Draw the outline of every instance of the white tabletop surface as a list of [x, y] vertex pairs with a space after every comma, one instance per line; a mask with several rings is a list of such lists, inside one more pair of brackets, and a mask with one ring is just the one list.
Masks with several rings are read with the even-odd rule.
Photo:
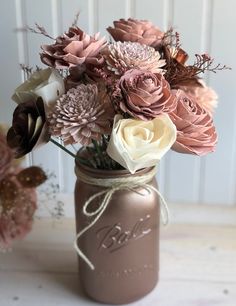
[[[155, 290], [144, 298], [130, 305], [139, 306], [236, 306], [236, 227], [230, 226], [218, 226], [180, 225], [171, 225], [161, 230], [161, 264], [160, 281]], [[42, 219], [37, 221], [31, 234], [23, 241], [16, 244], [12, 253], [0, 254], [0, 306], [80, 306], [101, 305], [86, 298], [81, 291], [78, 283], [77, 258], [72, 246], [74, 237], [74, 227], [73, 220], [68, 219], [58, 222], [53, 222], [49, 220]]]

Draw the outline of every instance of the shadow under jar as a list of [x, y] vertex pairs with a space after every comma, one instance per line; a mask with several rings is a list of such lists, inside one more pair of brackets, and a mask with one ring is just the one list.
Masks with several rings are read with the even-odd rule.
[[[91, 298], [102, 303], [113, 304], [122, 304], [132, 302], [141, 298], [151, 291], [158, 282], [159, 260], [159, 227], [160, 213], [159, 196], [153, 191], [140, 187], [134, 190], [119, 190], [114, 193], [105, 211], [96, 223], [77, 240], [78, 245], [81, 250], [93, 264], [95, 269], [91, 269], [84, 260], [79, 257], [79, 275], [82, 287], [85, 293]], [[85, 203], [90, 197], [99, 192], [105, 190], [105, 188], [88, 184], [77, 178], [75, 194], [76, 228], [78, 233], [88, 225], [93, 217], [88, 218], [83, 213], [83, 207]], [[151, 168], [146, 168], [139, 171], [132, 175], [127, 170], [100, 170], [87, 167], [76, 161], [76, 169], [86, 175], [95, 178], [105, 179], [114, 178], [123, 178], [141, 176], [147, 174]], [[92, 201], [89, 211], [95, 211], [103, 201], [104, 195]], [[148, 184], [157, 188], [155, 176]]]

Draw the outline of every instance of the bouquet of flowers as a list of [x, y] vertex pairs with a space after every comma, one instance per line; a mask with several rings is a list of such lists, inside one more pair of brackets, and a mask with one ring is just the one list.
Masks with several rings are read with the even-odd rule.
[[[227, 69], [227, 66], [214, 65], [213, 59], [206, 54], [197, 55], [194, 64], [187, 64], [188, 54], [181, 48], [179, 36], [172, 28], [165, 33], [148, 21], [130, 19], [114, 21], [114, 27], [106, 28], [115, 41], [108, 42], [97, 34], [90, 36], [74, 24], [66, 33], [53, 39], [43, 27], [36, 24], [36, 28], [31, 31], [45, 35], [53, 40], [52, 45], [41, 45], [41, 61], [49, 67], [45, 69], [37, 67], [36, 72], [27, 67], [23, 67], [28, 79], [16, 89], [12, 98], [18, 105], [14, 111], [12, 125], [7, 135], [8, 144], [14, 151], [15, 157], [21, 157], [42, 144], [50, 140], [88, 166], [100, 169], [127, 169], [131, 174], [142, 168], [156, 165], [169, 149], [182, 153], [193, 154], [201, 156], [214, 151], [217, 141], [217, 135], [213, 120], [213, 112], [217, 102], [217, 94], [200, 79], [203, 72]], [[74, 155], [66, 146], [81, 144], [87, 152], [89, 159]], [[60, 141], [51, 138], [56, 136]]]
[[5, 131], [4, 127], [0, 125], [0, 157], [1, 155], [0, 164], [0, 249], [5, 250], [10, 248], [13, 240], [24, 238], [27, 233], [31, 230], [33, 219], [37, 206], [37, 201], [36, 188], [44, 182], [47, 177], [41, 168], [34, 166], [23, 169], [19, 162], [14, 161], [13, 151], [7, 146]]

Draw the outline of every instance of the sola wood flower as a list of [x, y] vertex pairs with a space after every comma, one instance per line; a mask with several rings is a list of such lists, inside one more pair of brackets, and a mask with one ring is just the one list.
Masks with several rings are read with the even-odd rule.
[[175, 143], [172, 148], [174, 150], [181, 153], [195, 154], [200, 156], [214, 151], [217, 141], [217, 136], [216, 132], [211, 115], [194, 100], [192, 99], [181, 90], [179, 90], [180, 94], [178, 99], [178, 103], [176, 109], [171, 113], [169, 115], [173, 122], [176, 126], [177, 130], [177, 139]]
[[126, 20], [121, 18], [119, 21], [114, 21], [114, 28], [108, 26], [107, 30], [111, 35], [115, 41], [119, 41], [124, 42], [124, 41], [137, 42], [150, 46], [154, 47], [158, 47], [162, 42], [164, 36], [164, 32], [162, 32], [159, 28], [155, 27], [152, 23], [146, 20], [138, 20], [130, 18]]
[[108, 155], [117, 162], [132, 173], [140, 169], [156, 165], [172, 146], [176, 139], [176, 128], [170, 119], [168, 115], [164, 114], [150, 121], [146, 121], [131, 119], [124, 119], [119, 115], [115, 116], [114, 124], [107, 150]]
[[218, 97], [215, 91], [211, 88], [206, 86], [206, 85], [202, 80], [200, 81], [199, 79], [199, 86], [180, 86], [179, 88], [183, 90], [189, 97], [197, 102], [201, 107], [205, 109], [211, 114], [213, 114], [214, 110], [217, 106], [218, 101]]
[[106, 66], [108, 70], [112, 72], [116, 75], [122, 75], [126, 71], [135, 68], [142, 70], [149, 71], [153, 73], [164, 73], [164, 71], [161, 67], [165, 65], [165, 59], [160, 59], [161, 57], [160, 53], [153, 48], [152, 47], [133, 42], [116, 42], [109, 45], [103, 50], [103, 54], [106, 62]]
[[19, 104], [13, 113], [13, 117], [12, 126], [9, 130], [7, 134], [7, 141], [10, 148], [14, 150], [14, 154], [16, 158], [20, 158], [30, 152], [35, 148], [49, 141], [50, 136], [49, 134], [44, 107], [44, 101], [39, 97], [35, 102], [31, 101]]
[[43, 51], [41, 54], [41, 58], [42, 62], [49, 66], [59, 69], [69, 68], [84, 64], [91, 64], [95, 66], [101, 64], [103, 58], [99, 54], [106, 44], [105, 38], [99, 38], [99, 32], [92, 37], [87, 34], [77, 27], [71, 27], [68, 32], [61, 36], [57, 37], [56, 42], [51, 45], [44, 45], [41, 47]]
[[22, 188], [20, 184], [17, 180], [15, 175], [21, 170], [18, 168], [15, 173], [13, 173], [5, 179], [5, 184], [0, 184], [5, 186], [4, 193], [0, 185], [0, 247], [7, 248], [11, 247], [11, 242], [16, 239], [21, 239], [31, 230], [33, 219], [34, 214], [37, 207], [36, 202], [37, 199], [36, 194], [36, 190], [33, 188]]
[[0, 181], [1, 181], [11, 166], [12, 161], [13, 159], [13, 155], [12, 151], [8, 146], [6, 141], [6, 137], [2, 134], [0, 132]]
[[61, 137], [65, 145], [76, 143], [81, 143], [82, 145], [86, 145], [90, 144], [92, 140], [99, 140], [103, 134], [108, 134], [110, 131], [110, 122], [113, 118], [113, 112], [110, 101], [105, 92], [98, 92], [98, 86], [89, 84], [87, 85], [82, 84], [70, 90], [58, 100], [54, 110], [49, 116], [50, 127], [52, 135]]
[[172, 111], [176, 108], [177, 99], [176, 95], [172, 94], [169, 84], [161, 74], [154, 74], [149, 72], [133, 69], [128, 71], [120, 78], [119, 85], [119, 91], [121, 95], [120, 102], [118, 97], [118, 105], [123, 112], [127, 113], [133, 117], [138, 118], [144, 120], [150, 120], [154, 118], [158, 115], [162, 113], [168, 113]]
[[19, 104], [19, 103], [31, 101], [36, 100], [40, 96], [43, 100], [46, 108], [52, 108], [56, 101], [61, 95], [65, 93], [65, 87], [63, 78], [60, 75], [55, 69], [47, 68], [48, 69], [39, 70], [33, 73], [28, 80], [15, 89], [15, 92], [12, 98], [15, 102]]

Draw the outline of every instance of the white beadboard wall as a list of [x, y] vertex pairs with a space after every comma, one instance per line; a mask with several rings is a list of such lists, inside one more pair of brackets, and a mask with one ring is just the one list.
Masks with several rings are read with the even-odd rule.
[[[180, 32], [184, 48], [191, 54], [208, 52], [214, 56], [217, 62], [225, 63], [231, 66], [234, 70], [220, 72], [216, 75], [210, 74], [206, 76], [206, 80], [219, 94], [219, 106], [215, 115], [215, 121], [219, 136], [219, 141], [216, 152], [203, 158], [170, 152], [162, 161], [159, 169], [158, 178], [161, 190], [169, 202], [229, 205], [236, 205], [236, 87], [235, 81], [236, 59], [235, 52], [236, 46], [235, 41], [236, 17], [235, 19], [236, 4], [235, 0], [144, 0], [39, 0], [11, 0], [0, 2], [0, 115], [0, 121], [10, 123], [13, 110], [15, 106], [10, 97], [15, 87], [24, 79], [19, 67], [19, 62], [30, 66], [41, 65], [39, 57], [40, 45], [51, 41], [42, 36], [15, 30], [26, 25], [33, 26], [35, 22], [43, 25], [52, 36], [56, 36], [66, 30], [73, 20], [76, 12], [80, 11], [79, 26], [91, 34], [100, 31], [102, 35], [108, 36], [105, 30], [113, 21], [123, 17], [135, 17], [141, 19], [148, 19], [166, 31], [171, 24]], [[73, 160], [50, 144], [34, 152], [28, 159], [28, 163], [40, 164], [57, 175], [61, 193], [73, 193], [75, 179], [73, 168]]]

